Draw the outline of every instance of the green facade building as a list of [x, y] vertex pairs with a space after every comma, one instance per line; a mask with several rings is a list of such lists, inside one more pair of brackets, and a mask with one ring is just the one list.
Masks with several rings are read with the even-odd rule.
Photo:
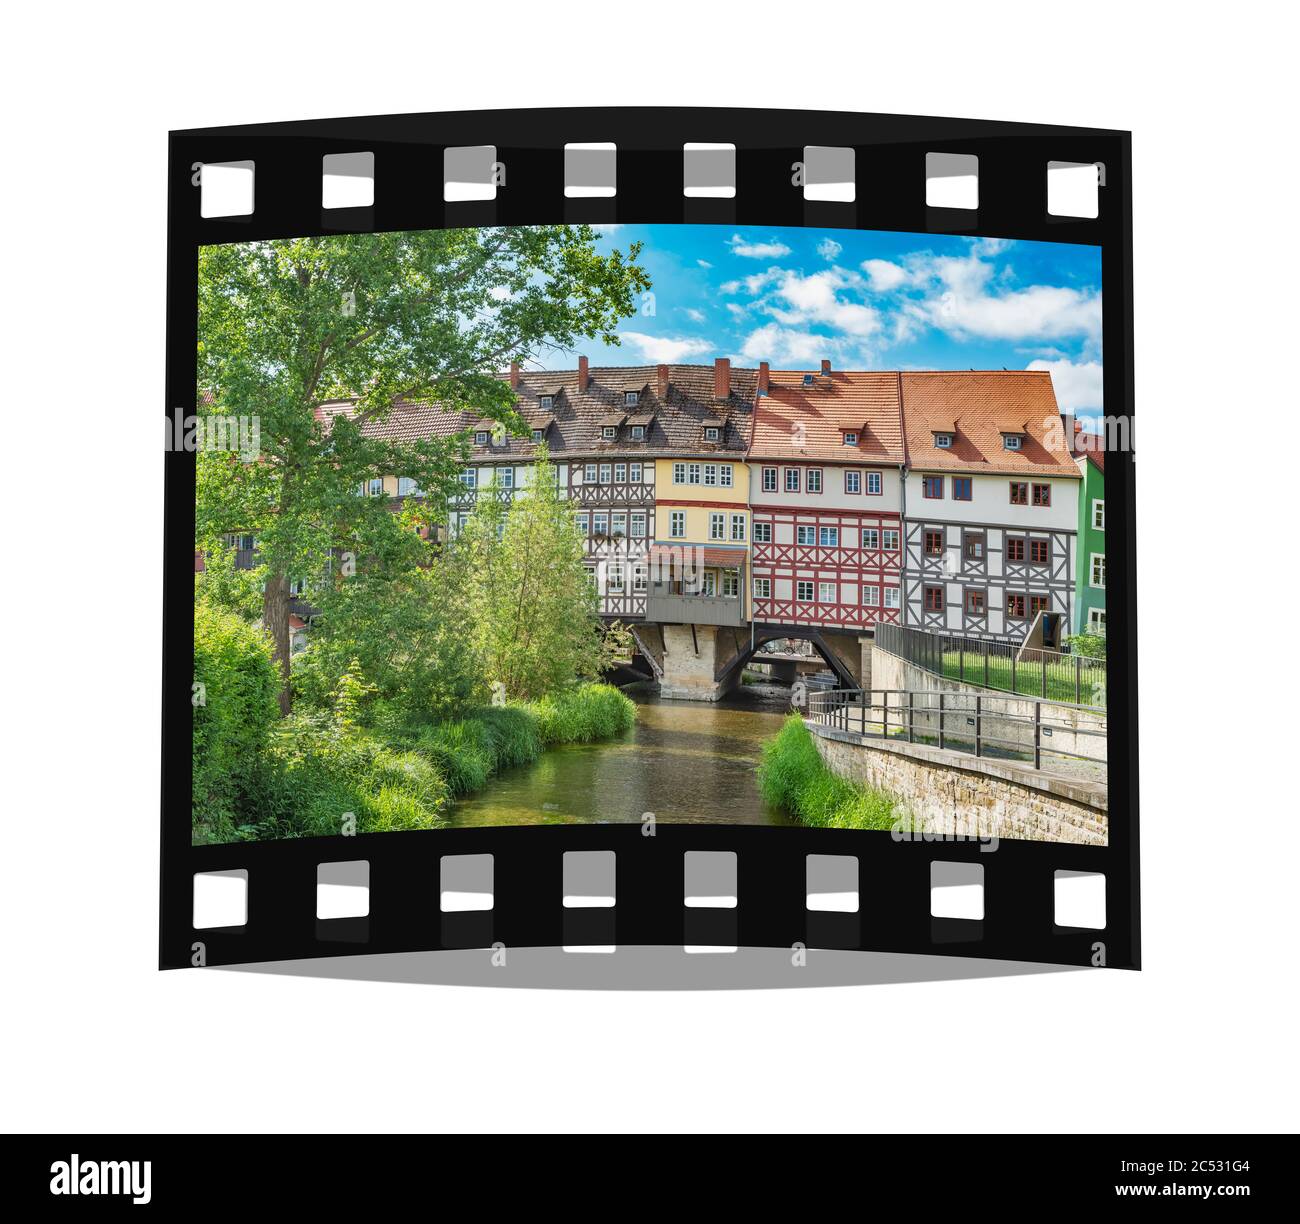
[[1106, 574], [1104, 452], [1101, 448], [1102, 438], [1085, 433], [1076, 436], [1076, 463], [1083, 478], [1079, 495], [1078, 555], [1073, 632], [1104, 634], [1106, 629]]

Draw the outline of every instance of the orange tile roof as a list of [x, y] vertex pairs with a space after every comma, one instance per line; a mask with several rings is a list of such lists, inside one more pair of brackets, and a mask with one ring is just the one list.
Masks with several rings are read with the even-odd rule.
[[[1065, 442], [1049, 371], [926, 371], [901, 373], [902, 402], [908, 464], [915, 471], [957, 471], [979, 473], [1046, 475], [1078, 478], [1079, 474]], [[1004, 450], [1002, 432], [1009, 424], [1024, 427], [1025, 434], [1019, 451]], [[933, 431], [945, 431], [955, 425], [952, 448], [941, 449], [934, 446]]]
[[[899, 375], [895, 372], [867, 371], [832, 371], [828, 379], [812, 370], [812, 385], [804, 386], [805, 371], [770, 371], [770, 394], [757, 400], [753, 441], [748, 454], [754, 458], [819, 459], [825, 461], [901, 465], [905, 458], [899, 395]], [[843, 444], [844, 431], [858, 432], [858, 445], [849, 448]]]

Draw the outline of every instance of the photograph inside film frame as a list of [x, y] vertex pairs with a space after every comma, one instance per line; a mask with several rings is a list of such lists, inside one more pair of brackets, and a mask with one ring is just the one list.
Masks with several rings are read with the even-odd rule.
[[192, 839], [198, 845], [404, 830], [639, 822], [889, 830], [897, 835], [1108, 844], [1105, 453], [1119, 446], [1102, 411], [1101, 249], [1071, 244], [847, 230], [621, 224], [365, 233], [205, 246], [200, 251], [195, 414], [171, 425], [196, 456]]

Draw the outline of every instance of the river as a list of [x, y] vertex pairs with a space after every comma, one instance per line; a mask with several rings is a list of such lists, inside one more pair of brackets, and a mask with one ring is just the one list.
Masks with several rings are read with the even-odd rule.
[[781, 812], [765, 804], [758, 790], [756, 773], [763, 745], [777, 734], [789, 709], [789, 688], [767, 684], [743, 687], [718, 703], [667, 701], [637, 685], [626, 691], [637, 704], [637, 725], [622, 738], [591, 744], [548, 749], [534, 764], [497, 774], [481, 791], [455, 804], [447, 815], [453, 827], [583, 823], [640, 822], [646, 812], [668, 823], [787, 825], [793, 822]]

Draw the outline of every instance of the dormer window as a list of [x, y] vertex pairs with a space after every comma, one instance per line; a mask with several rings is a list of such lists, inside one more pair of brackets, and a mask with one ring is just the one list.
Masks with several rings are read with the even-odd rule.
[[474, 439], [475, 445], [482, 446], [488, 445], [489, 441], [489, 432], [485, 430], [480, 430], [475, 432]]
[[706, 427], [704, 431], [704, 437], [706, 441], [719, 441], [720, 431], [718, 427]]
[[633, 407], [637, 406], [639, 399], [639, 391], [626, 391], [624, 398], [625, 407]]
[[539, 397], [539, 405], [542, 411], [553, 411], [554, 399], [553, 395], [543, 395]]
[[1019, 451], [1022, 446], [1022, 436], [1018, 434], [1007, 433], [1002, 435], [1004, 449], [1008, 451]]
[[540, 429], [533, 429], [531, 439], [533, 444], [538, 444], [542, 442], [544, 435], [544, 430]]
[[857, 446], [858, 442], [858, 435], [856, 431], [845, 431], [843, 434], [843, 446]]
[[641, 425], [635, 425], [631, 427], [631, 439], [634, 441], [644, 441], [645, 437], [645, 426]]
[[602, 438], [606, 440], [614, 440], [617, 435], [617, 426], [602, 426]]
[[934, 435], [934, 443], [937, 449], [950, 449], [953, 444], [953, 434], [944, 432], [936, 432]]

